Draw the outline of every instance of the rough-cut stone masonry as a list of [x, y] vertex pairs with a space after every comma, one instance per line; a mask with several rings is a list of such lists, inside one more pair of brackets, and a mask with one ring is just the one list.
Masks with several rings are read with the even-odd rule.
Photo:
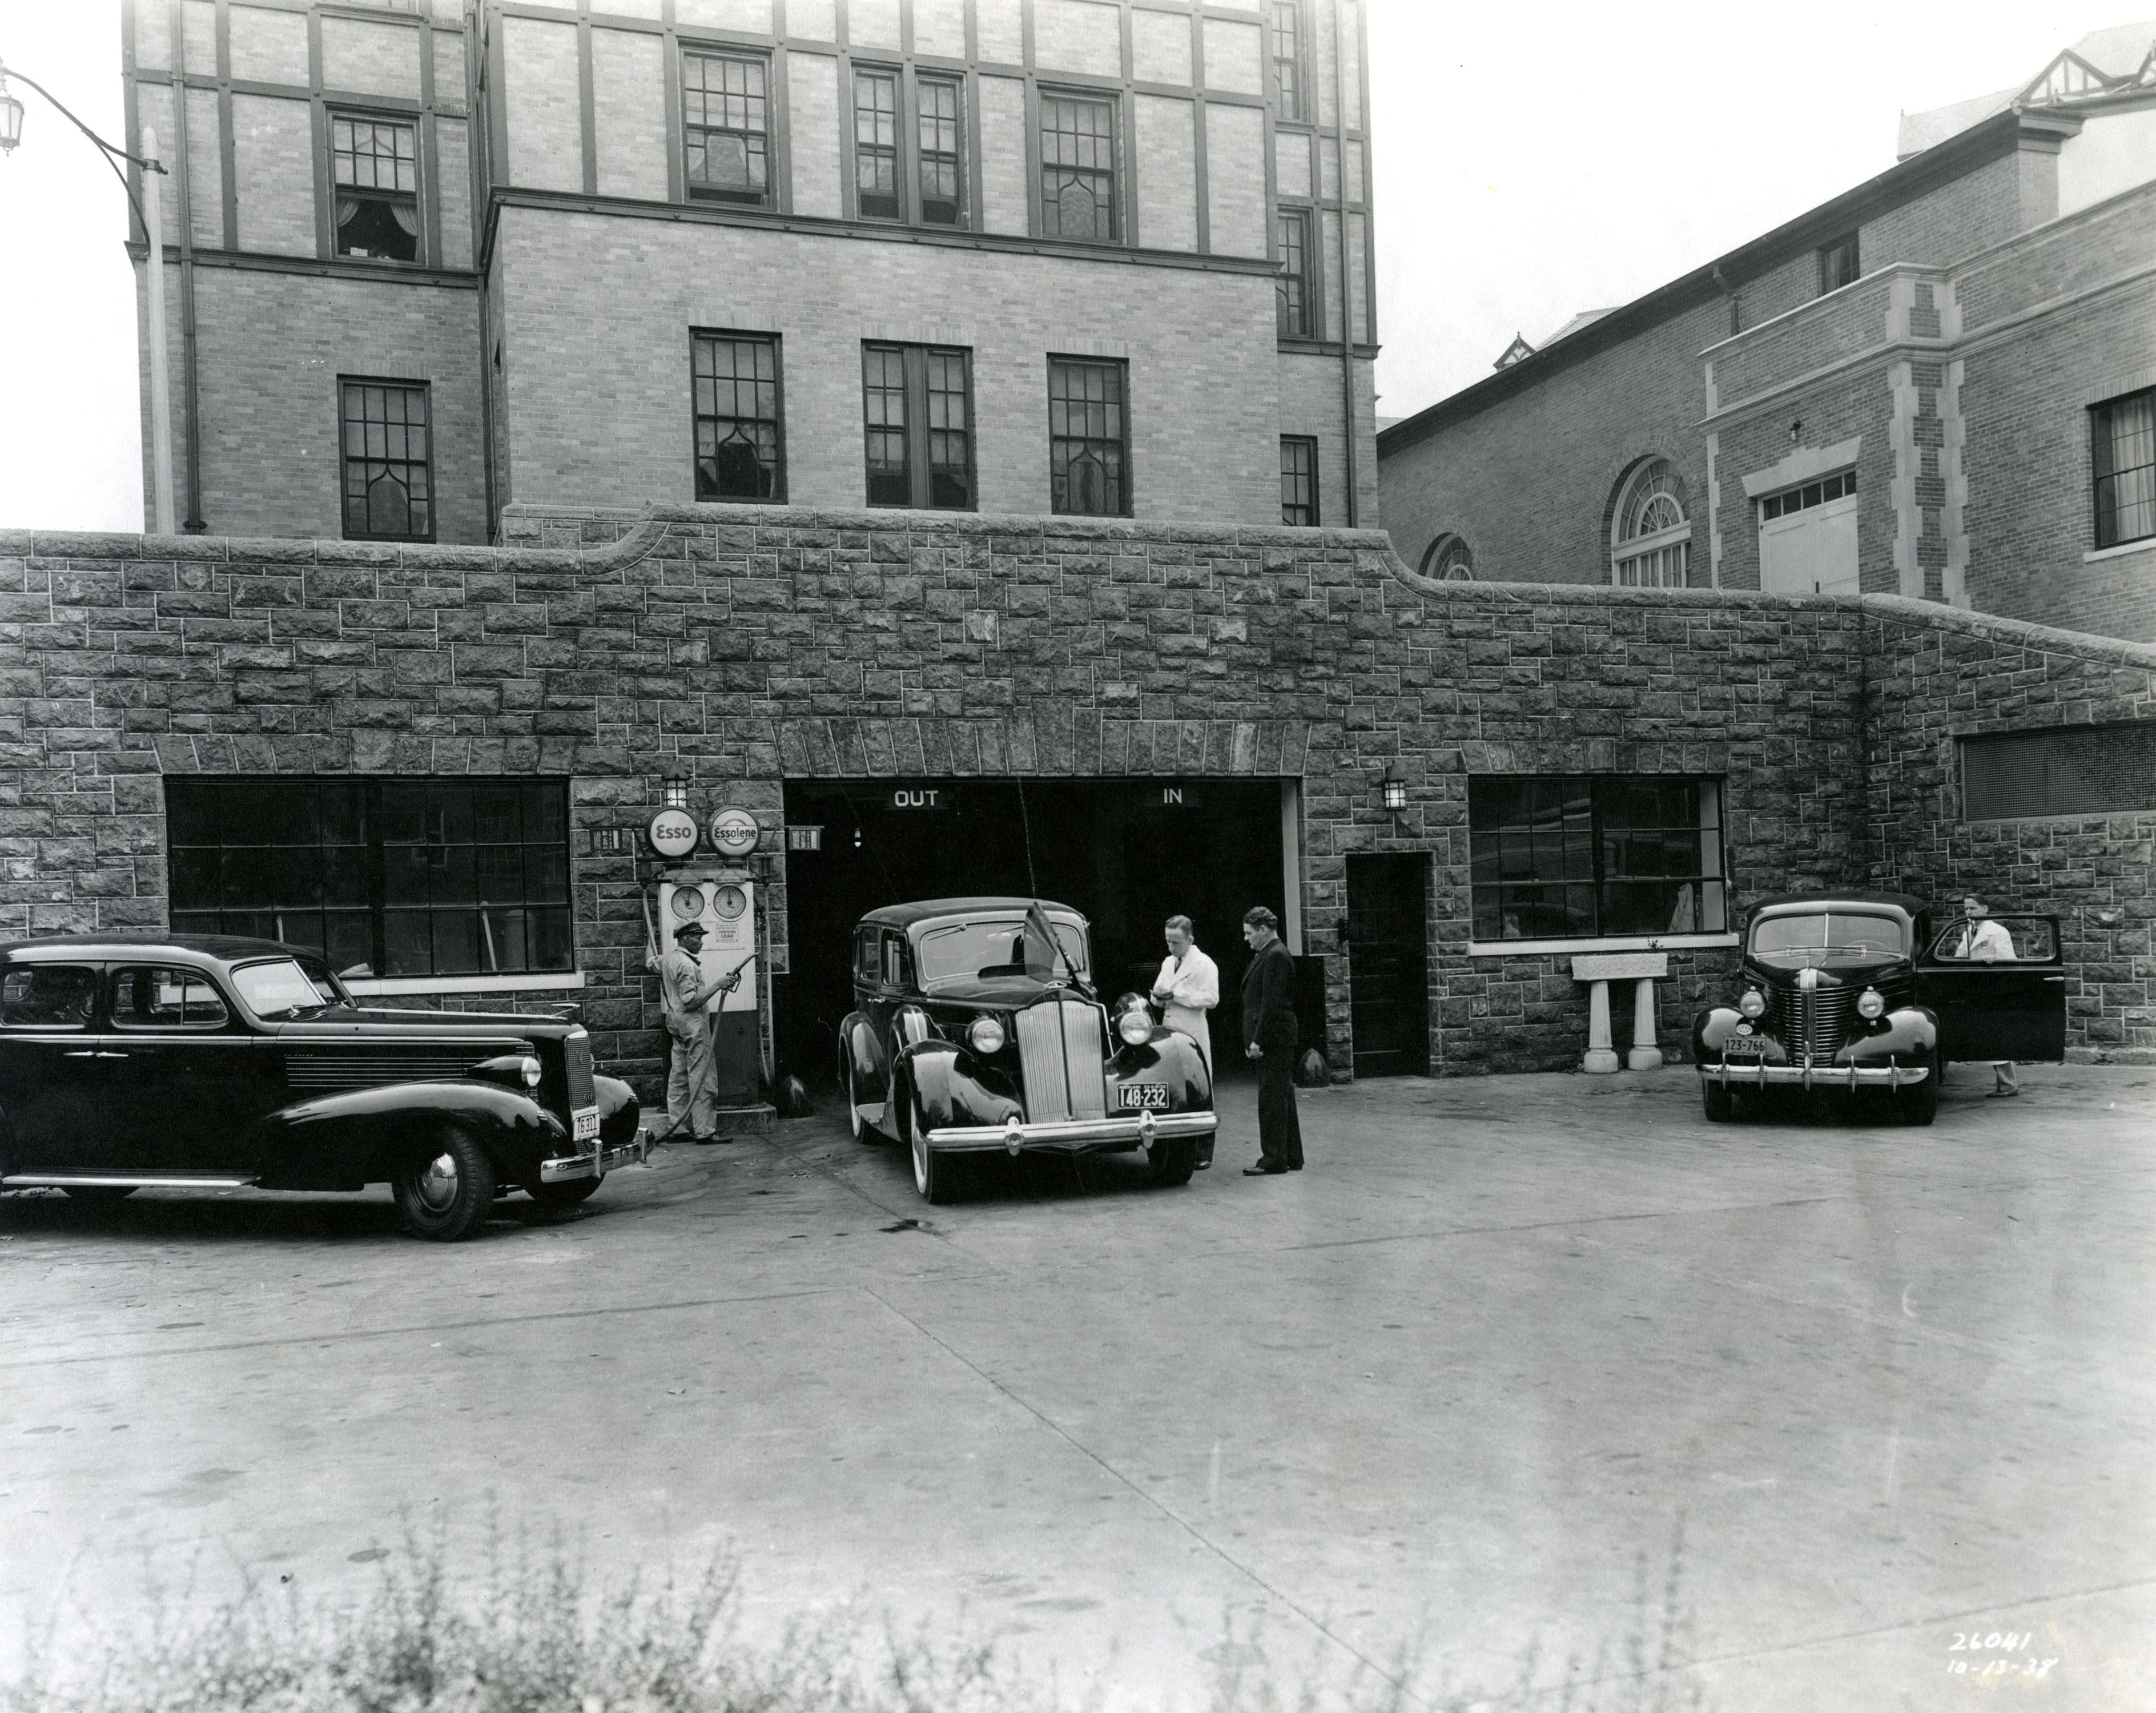
[[[1433, 1064], [1444, 1073], [1576, 1063], [1585, 1008], [1563, 955], [1470, 957], [1466, 780], [1473, 772], [1666, 771], [1725, 775], [1729, 864], [1738, 900], [1799, 886], [1882, 881], [1938, 895], [1981, 885], [2006, 906], [2066, 914], [2077, 1052], [2151, 1052], [2153, 815], [1974, 828], [1958, 820], [1953, 741], [1968, 733], [2156, 715], [2156, 651], [1887, 597], [1782, 599], [1748, 593], [1425, 582], [1376, 533], [1152, 527], [1058, 519], [660, 506], [634, 520], [602, 512], [520, 520], [547, 546], [401, 548], [334, 542], [0, 533], [0, 923], [8, 934], [163, 922], [167, 902], [161, 776], [167, 772], [539, 773], [572, 780], [574, 898], [585, 1012], [605, 1059], [648, 1077], [659, 1053], [634, 859], [593, 854], [588, 829], [643, 819], [669, 773], [746, 803], [775, 854], [787, 777], [1238, 775], [1302, 780], [1306, 943], [1328, 956], [1328, 1053], [1348, 1064], [1347, 961], [1337, 954], [1348, 854], [1431, 852]], [[1661, 995], [1666, 1050], [1734, 953], [1678, 951]], [[1383, 811], [1377, 780], [1396, 761], [1409, 779], [1406, 813]], [[774, 854], [773, 941], [787, 955], [783, 854]]]

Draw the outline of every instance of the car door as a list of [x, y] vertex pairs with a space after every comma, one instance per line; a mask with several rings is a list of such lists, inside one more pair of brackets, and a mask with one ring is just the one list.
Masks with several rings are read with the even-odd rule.
[[115, 965], [110, 975], [107, 1044], [125, 1058], [114, 1064], [116, 1121], [150, 1140], [151, 1163], [158, 1171], [239, 1173], [254, 1169], [248, 1143], [254, 1122], [275, 1100], [268, 1082], [276, 1066], [270, 1041], [255, 1032], [213, 975], [199, 968], [147, 963]]
[[14, 965], [0, 972], [0, 1121], [4, 1121], [7, 1174], [126, 1168], [144, 1163], [146, 1144], [119, 1131], [112, 1121], [111, 1100], [121, 1065], [99, 1032], [101, 967], [95, 963], [42, 963]]
[[2065, 1050], [2066, 978], [2056, 918], [2033, 915], [1999, 915], [1991, 918], [2009, 931], [2015, 956], [1986, 961], [1957, 955], [1965, 931], [1961, 921], [1950, 923], [1933, 935], [1917, 971], [1918, 1001], [1933, 1010], [1940, 1021], [1941, 1056], [1949, 1061], [2010, 1059], [2062, 1062]]

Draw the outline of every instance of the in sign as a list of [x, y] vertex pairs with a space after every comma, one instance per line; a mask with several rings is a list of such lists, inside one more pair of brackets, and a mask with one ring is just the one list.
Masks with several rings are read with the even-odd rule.
[[939, 792], [937, 789], [901, 788], [893, 792], [891, 801], [894, 809], [932, 808], [936, 807]]
[[1168, 806], [1182, 806], [1183, 800], [1183, 791], [1182, 787], [1163, 787], [1162, 792], [1162, 803]]

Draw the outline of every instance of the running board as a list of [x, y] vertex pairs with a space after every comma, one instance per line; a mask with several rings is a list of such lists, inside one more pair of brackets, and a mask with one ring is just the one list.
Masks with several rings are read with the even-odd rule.
[[238, 1189], [252, 1187], [259, 1182], [258, 1176], [237, 1176], [213, 1172], [172, 1172], [161, 1173], [128, 1175], [112, 1173], [17, 1173], [0, 1177], [0, 1188], [69, 1187]]

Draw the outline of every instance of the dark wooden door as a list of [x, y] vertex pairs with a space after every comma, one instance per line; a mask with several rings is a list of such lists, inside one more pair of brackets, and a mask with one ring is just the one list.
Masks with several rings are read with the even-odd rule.
[[1429, 1074], [1430, 1065], [1426, 893], [1429, 859], [1424, 854], [1349, 855], [1347, 859], [1348, 934], [1351, 982], [1354, 1069], [1356, 1077]]

